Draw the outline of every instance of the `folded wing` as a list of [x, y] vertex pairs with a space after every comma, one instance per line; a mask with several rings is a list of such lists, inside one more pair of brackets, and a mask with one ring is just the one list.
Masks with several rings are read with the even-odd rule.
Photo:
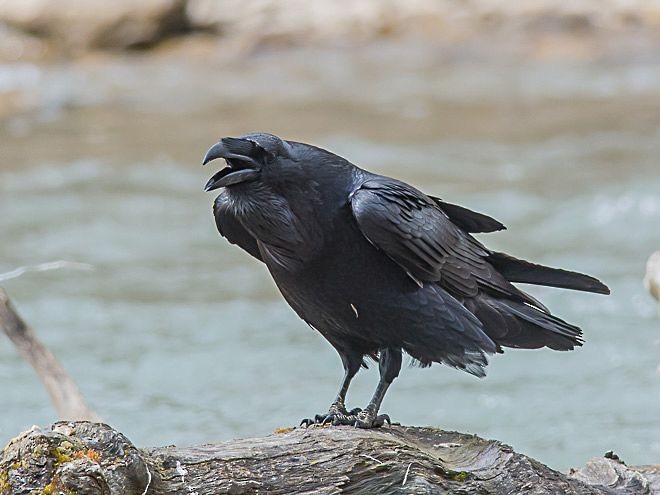
[[401, 266], [411, 277], [420, 282], [436, 282], [456, 297], [473, 297], [483, 290], [519, 301], [537, 305], [536, 301], [516, 288], [486, 260], [491, 252], [453, 222], [434, 200], [409, 185], [389, 178], [382, 177], [366, 180], [351, 196], [351, 205], [354, 216], [364, 236], [373, 244]]
[[549, 310], [533, 297], [514, 286], [511, 282], [522, 282], [595, 292], [606, 293], [607, 287], [593, 277], [534, 264], [499, 253], [491, 252], [468, 233], [499, 230], [503, 225], [487, 216], [445, 203], [430, 197], [402, 182], [383, 177], [374, 177], [365, 182], [351, 194], [351, 206], [354, 217], [363, 235], [421, 285], [425, 283], [437, 283], [480, 319], [487, 334], [498, 344], [510, 347], [534, 348], [546, 346], [560, 350], [570, 349], [581, 344], [581, 329], [550, 314]]

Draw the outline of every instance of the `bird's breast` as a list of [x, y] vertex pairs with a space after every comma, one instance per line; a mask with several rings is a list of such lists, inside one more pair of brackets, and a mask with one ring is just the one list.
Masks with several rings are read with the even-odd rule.
[[317, 255], [303, 261], [293, 270], [276, 262], [266, 261], [272, 276], [284, 298], [300, 317], [331, 340], [328, 335], [362, 335], [370, 340], [377, 339], [384, 324], [397, 316], [402, 292], [418, 290], [418, 286], [401, 270], [348, 224], [339, 237], [337, 231]]

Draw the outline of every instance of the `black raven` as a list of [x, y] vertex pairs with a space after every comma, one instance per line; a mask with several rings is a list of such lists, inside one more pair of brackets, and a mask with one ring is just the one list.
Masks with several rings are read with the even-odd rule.
[[[386, 391], [400, 370], [403, 350], [423, 366], [441, 363], [481, 377], [485, 376], [486, 354], [501, 353], [503, 347], [531, 349], [545, 347], [566, 351], [582, 345], [581, 330], [551, 314], [544, 305], [511, 283], [518, 282], [607, 294], [610, 290], [597, 279], [583, 274], [537, 265], [485, 247], [470, 234], [492, 232], [506, 228], [495, 219], [428, 195], [399, 180], [373, 174], [326, 150], [307, 144], [283, 140], [271, 134], [257, 133], [237, 138], [225, 137], [207, 151], [203, 163], [222, 157], [228, 164], [208, 181], [205, 191], [221, 189], [212, 209], [220, 234], [265, 264], [286, 301], [307, 324], [321, 333], [339, 353], [345, 372], [339, 393], [327, 412], [301, 422], [307, 425], [314, 423], [348, 424], [366, 428], [381, 426], [389, 417], [377, 414]], [[344, 401], [350, 383], [367, 356], [379, 362], [380, 380], [367, 408], [347, 411]]]

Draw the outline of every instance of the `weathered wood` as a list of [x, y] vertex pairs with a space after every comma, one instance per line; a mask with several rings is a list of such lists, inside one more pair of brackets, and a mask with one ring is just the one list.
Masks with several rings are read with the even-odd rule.
[[60, 419], [67, 420], [99, 420], [98, 416], [86, 403], [78, 387], [70, 376], [48, 348], [38, 339], [33, 331], [17, 313], [4, 290], [0, 288], [0, 327], [14, 344], [21, 355], [32, 365], [47, 391]]
[[612, 456], [594, 459], [583, 469], [567, 475], [557, 472], [497, 441], [487, 440], [471, 435], [434, 429], [393, 426], [370, 430], [347, 427], [318, 427], [286, 429], [263, 438], [230, 441], [213, 445], [136, 449], [124, 435], [104, 424], [87, 422], [60, 422], [43, 429], [34, 429], [14, 439], [4, 450], [0, 459], [0, 494], [58, 493], [93, 494], [198, 494], [427, 494], [444, 493], [467, 494], [645, 494], [660, 493], [660, 467], [629, 468]]

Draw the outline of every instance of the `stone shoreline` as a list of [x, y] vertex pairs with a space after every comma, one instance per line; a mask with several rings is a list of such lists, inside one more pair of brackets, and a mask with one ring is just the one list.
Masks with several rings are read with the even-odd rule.
[[499, 2], [492, 0], [475, 0], [467, 4], [462, 0], [162, 0], [100, 2], [92, 0], [58, 0], [56, 7], [48, 0], [6, 0], [0, 3], [0, 61], [35, 60], [76, 57], [98, 51], [190, 49], [191, 45], [209, 47], [216, 56], [234, 56], [265, 47], [284, 47], [310, 45], [350, 46], [385, 39], [415, 39], [425, 43], [433, 43], [459, 57], [481, 54], [502, 53], [534, 58], [560, 58], [591, 59], [604, 56], [622, 57], [655, 55], [660, 41], [660, 0], [577, 0], [570, 2], [555, 0], [529, 0], [525, 2]]

